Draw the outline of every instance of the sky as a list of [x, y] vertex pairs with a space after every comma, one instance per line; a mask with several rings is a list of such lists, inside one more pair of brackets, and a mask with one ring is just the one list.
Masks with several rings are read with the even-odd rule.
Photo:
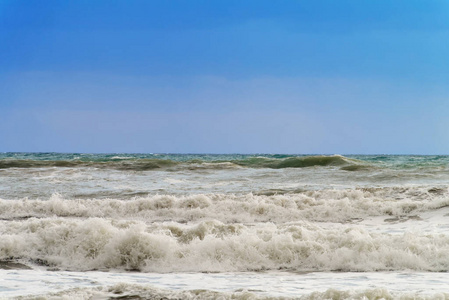
[[449, 1], [443, 0], [281, 0], [277, 1], [255, 0], [200, 1], [194, 0], [95, 0], [59, 1], [0, 0], [0, 152], [199, 153], [377, 154], [449, 154]]

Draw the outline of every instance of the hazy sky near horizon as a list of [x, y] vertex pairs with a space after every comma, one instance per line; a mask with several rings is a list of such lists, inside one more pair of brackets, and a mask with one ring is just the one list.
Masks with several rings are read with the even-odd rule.
[[154, 1], [118, 0], [40, 1], [2, 0], [0, 6], [0, 151], [89, 152], [251, 153], [396, 154], [449, 154], [449, 1], [421, 0], [372, 0], [220, 1]]

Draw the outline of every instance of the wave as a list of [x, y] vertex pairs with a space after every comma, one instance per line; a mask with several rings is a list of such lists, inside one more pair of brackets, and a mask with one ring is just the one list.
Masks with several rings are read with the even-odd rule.
[[249, 194], [242, 195], [230, 194], [201, 194], [184, 196], [164, 195], [158, 195], [134, 198], [129, 200], [111, 199], [67, 199], [56, 193], [47, 200], [31, 200], [27, 199], [15, 200], [0, 199], [0, 219], [6, 220], [25, 219], [33, 217], [42, 218], [55, 216], [64, 217], [90, 218], [95, 217], [121, 219], [120, 218], [160, 221], [172, 220], [179, 222], [197, 221], [211, 218], [227, 223], [273, 222], [278, 223], [302, 220], [328, 222], [347, 222], [372, 216], [380, 216], [401, 218], [412, 217], [424, 212], [438, 209], [449, 206], [449, 192], [447, 187], [413, 187], [362, 188], [337, 190], [332, 189], [313, 191], [301, 191], [291, 194], [269, 194], [265, 195]]
[[280, 159], [276, 159], [261, 157], [256, 157], [234, 162], [242, 166], [257, 167], [262, 167], [278, 169], [281, 168], [298, 168], [318, 166], [342, 166], [352, 164], [358, 162], [362, 162], [356, 160], [350, 159], [343, 156], [337, 155], [331, 156], [314, 156], [292, 157]]
[[353, 171], [370, 168], [370, 166], [360, 160], [352, 159], [338, 155], [331, 156], [310, 156], [288, 157], [281, 156], [263, 157], [252, 157], [241, 159], [219, 160], [210, 160], [192, 159], [184, 161], [180, 161], [171, 159], [156, 159], [125, 157], [121, 157], [113, 156], [107, 160], [103, 159], [80, 160], [76, 159], [64, 160], [43, 160], [21, 159], [0, 159], [0, 169], [19, 168], [39, 168], [62, 167], [69, 168], [84, 167], [88, 167], [104, 169], [111, 169], [135, 171], [143, 171], [174, 167], [181, 169], [218, 169], [242, 167], [251, 168], [269, 168], [273, 169], [294, 168], [315, 167], [319, 166], [324, 167], [329, 166], [340, 167], [344, 170]]
[[350, 155], [346, 156], [336, 155], [297, 155], [275, 154], [175, 154], [134, 154], [126, 153], [104, 154], [72, 153], [0, 153], [0, 169], [11, 168], [67, 167], [92, 167], [131, 170], [151, 170], [176, 166], [183, 168], [206, 167], [201, 165], [209, 163], [208, 168], [214, 168], [216, 164], [227, 163], [235, 167], [260, 168], [298, 168], [320, 166], [327, 166], [338, 167], [348, 171], [357, 171], [371, 169], [392, 169], [401, 171], [414, 170], [432, 172], [436, 170], [447, 171], [449, 164], [449, 156], [445, 155], [424, 156], [410, 155]]
[[323, 292], [315, 292], [297, 297], [271, 296], [267, 296], [246, 290], [231, 292], [222, 292], [204, 289], [190, 290], [171, 290], [154, 287], [150, 285], [119, 283], [112, 286], [83, 288], [75, 288], [54, 293], [42, 295], [20, 297], [20, 299], [29, 300], [36, 299], [59, 299], [63, 298], [78, 299], [159, 299], [175, 299], [198, 300], [207, 299], [238, 300], [283, 300], [298, 299], [302, 300], [347, 299], [389, 299], [418, 300], [449, 299], [449, 293], [426, 294], [411, 292], [392, 292], [382, 288], [374, 288], [362, 290], [345, 290], [329, 289]]
[[449, 236], [441, 234], [422, 234], [416, 233], [390, 234], [370, 232], [362, 227], [351, 225], [326, 228], [306, 222], [278, 225], [271, 223], [259, 223], [250, 225], [236, 224], [227, 224], [214, 220], [205, 221], [194, 224], [183, 224], [168, 222], [147, 224], [141, 221], [99, 219], [75, 220], [56, 218], [47, 218], [5, 222], [0, 224], [1, 239], [0, 244], [0, 260], [20, 260], [59, 269], [78, 271], [119, 269], [146, 272], [230, 272], [276, 270], [303, 271], [385, 271], [411, 270], [439, 272], [447, 272], [449, 268], [447, 257], [449, 249]]
[[163, 168], [177, 165], [179, 163], [171, 160], [157, 159], [151, 159], [129, 160], [123, 159], [107, 161], [90, 161], [68, 160], [13, 160], [10, 159], [6, 160], [0, 160], [0, 169], [17, 168], [39, 168], [62, 167], [68, 168], [87, 167], [105, 169], [130, 170], [131, 171], [143, 171]]

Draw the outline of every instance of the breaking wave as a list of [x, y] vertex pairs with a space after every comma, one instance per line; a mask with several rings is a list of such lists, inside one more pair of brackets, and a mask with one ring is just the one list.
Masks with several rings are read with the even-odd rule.
[[447, 186], [435, 187], [385, 187], [381, 188], [333, 189], [313, 191], [305, 191], [289, 194], [272, 194], [264, 195], [246, 194], [242, 195], [230, 194], [202, 194], [182, 196], [166, 195], [158, 195], [142, 197], [136, 197], [130, 200], [110, 199], [67, 199], [57, 193], [47, 200], [8, 200], [0, 199], [0, 220], [14, 220], [32, 218], [59, 217], [133, 219], [159, 221], [194, 222], [210, 218], [226, 223], [276, 222], [277, 223], [297, 221], [346, 222], [371, 216], [381, 216], [401, 218], [415, 216], [420, 213], [434, 210], [449, 206], [449, 192]]
[[298, 222], [290, 224], [259, 223], [255, 224], [226, 224], [216, 220], [211, 220], [190, 224], [182, 224], [173, 222], [147, 223], [140, 221], [122, 220], [118, 221], [95, 218], [85, 220], [53, 218], [38, 219], [33, 218], [26, 220], [4, 222], [0, 223], [0, 230], [2, 237], [0, 244], [0, 260], [16, 260], [66, 270], [80, 271], [118, 269], [148, 272], [223, 272], [277, 270], [304, 271], [386, 271], [409, 270], [449, 272], [449, 262], [446, 257], [449, 250], [449, 236], [441, 234], [420, 233], [384, 234], [368, 231], [364, 228], [354, 225], [341, 225], [328, 228], [307, 222]]

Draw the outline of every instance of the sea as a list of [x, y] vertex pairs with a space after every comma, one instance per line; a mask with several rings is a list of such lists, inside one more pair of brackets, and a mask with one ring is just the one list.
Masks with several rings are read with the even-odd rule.
[[449, 156], [387, 155], [184, 154], [141, 154], [27, 153], [0, 153], [0, 299], [317, 299], [449, 299]]

